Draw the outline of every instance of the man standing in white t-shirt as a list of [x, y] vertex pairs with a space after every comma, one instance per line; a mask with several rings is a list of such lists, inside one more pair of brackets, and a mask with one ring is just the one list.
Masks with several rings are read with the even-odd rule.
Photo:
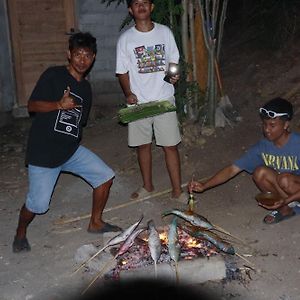
[[[179, 75], [171, 77], [169, 82], [164, 81], [165, 74], [170, 63], [178, 64], [179, 58], [179, 52], [173, 35], [170, 29], [166, 26], [161, 24], [155, 23], [151, 20], [151, 13], [154, 9], [154, 5], [151, 0], [127, 0], [129, 13], [134, 17], [135, 25], [127, 30], [120, 36], [117, 46], [117, 54], [116, 73], [128, 104], [138, 104], [161, 100], [168, 100], [175, 105], [174, 90], [174, 84], [179, 80]], [[181, 140], [176, 112], [168, 112], [160, 115], [135, 121], [128, 124], [128, 145], [131, 147], [137, 147], [138, 160], [143, 180], [143, 186], [136, 190], [131, 196], [132, 201], [147, 196], [154, 192], [154, 188], [152, 178], [152, 156], [151, 149], [153, 134], [154, 133], [156, 144], [164, 149], [166, 164], [172, 186], [171, 198], [177, 199], [180, 201], [187, 201], [186, 196], [183, 192], [181, 186], [181, 181], [180, 158], [177, 146]]]

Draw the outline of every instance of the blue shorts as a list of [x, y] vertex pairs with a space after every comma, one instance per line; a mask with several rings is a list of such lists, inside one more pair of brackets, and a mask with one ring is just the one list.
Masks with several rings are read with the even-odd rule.
[[29, 189], [26, 200], [26, 208], [34, 213], [40, 214], [44, 213], [49, 209], [49, 205], [54, 188], [59, 175], [62, 172], [69, 172], [80, 176], [94, 188], [96, 188], [116, 176], [112, 169], [107, 166], [98, 156], [83, 146], [79, 146], [79, 147], [70, 159], [60, 166], [55, 168], [48, 168], [28, 165]]

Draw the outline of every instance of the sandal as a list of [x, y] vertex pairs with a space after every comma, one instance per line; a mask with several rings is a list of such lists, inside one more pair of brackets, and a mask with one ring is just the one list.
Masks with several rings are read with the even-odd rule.
[[288, 219], [296, 215], [295, 211], [292, 211], [292, 213], [288, 215], [282, 215], [279, 211], [275, 210], [269, 213], [264, 217], [263, 222], [266, 224], [275, 224], [287, 219]]
[[294, 211], [296, 215], [300, 214], [300, 204], [297, 205], [293, 207], [293, 211]]
[[107, 223], [105, 223], [104, 226], [99, 229], [88, 229], [86, 230], [90, 233], [101, 234], [108, 232], [117, 232], [122, 231], [122, 227], [121, 229], [119, 226]]
[[140, 187], [138, 190], [131, 194], [130, 200], [138, 200], [144, 198], [148, 196], [150, 196], [155, 192], [153, 191], [150, 192], [148, 191], [143, 187]]
[[13, 252], [16, 253], [27, 251], [27, 252], [31, 250], [30, 244], [29, 243], [26, 237], [21, 239], [18, 239], [15, 235], [12, 247]]

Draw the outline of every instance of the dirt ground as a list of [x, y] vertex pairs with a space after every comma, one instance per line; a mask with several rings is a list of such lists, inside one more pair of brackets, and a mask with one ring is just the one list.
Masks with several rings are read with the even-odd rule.
[[[77, 265], [74, 259], [77, 249], [83, 245], [93, 243], [97, 245], [103, 245], [102, 237], [87, 233], [88, 216], [91, 206], [91, 188], [80, 179], [68, 174], [62, 174], [57, 184], [48, 213], [37, 217], [29, 227], [28, 238], [32, 247], [31, 253], [12, 254], [11, 245], [15, 232], [19, 210], [23, 203], [27, 190], [27, 175], [24, 163], [24, 154], [30, 119], [18, 119], [10, 126], [1, 129], [0, 188], [1, 196], [0, 201], [1, 227], [0, 250], [0, 300], [48, 299], [56, 300], [77, 295], [92, 279], [91, 275], [83, 271], [71, 276]], [[299, 299], [300, 254], [299, 256], [300, 234], [298, 228], [299, 216], [275, 225], [264, 225], [262, 220], [267, 211], [258, 206], [254, 198], [258, 191], [254, 185], [249, 174], [243, 173], [227, 183], [202, 194], [195, 194], [197, 212], [244, 241], [246, 245], [234, 244], [236, 251], [249, 261], [237, 257], [238, 264], [245, 270], [250, 271], [240, 280], [230, 280], [219, 282], [209, 282], [200, 285], [221, 299], [291, 300]], [[196, 124], [192, 126], [193, 130], [186, 130], [183, 141], [179, 146], [182, 165], [182, 181], [185, 185], [193, 176], [197, 179], [205, 178], [211, 175], [218, 169], [228, 164], [240, 155], [261, 136], [260, 121], [257, 112], [258, 107], [268, 99], [281, 95], [289, 95], [296, 108], [293, 129], [299, 130], [299, 111], [300, 98], [296, 88], [300, 78], [299, 47], [295, 46], [288, 51], [272, 53], [244, 52], [244, 56], [239, 56], [241, 49], [227, 48], [225, 52], [222, 67], [225, 91], [242, 118], [240, 122], [224, 128], [217, 128], [210, 136], [200, 131], [204, 128]], [[118, 124], [116, 117], [116, 109], [103, 111], [102, 117], [90, 122], [84, 133], [83, 144], [101, 156], [115, 171], [116, 175], [104, 216], [105, 220], [126, 228], [144, 214], [143, 225], [152, 218], [158, 226], [166, 225], [166, 221], [161, 218], [161, 213], [168, 208], [184, 208], [186, 204], [170, 202], [169, 193], [170, 183], [163, 160], [163, 154], [160, 148], [153, 146], [153, 168], [155, 188], [157, 192], [162, 191], [161, 195], [138, 203], [128, 204], [130, 193], [140, 186], [141, 182], [135, 151], [127, 147], [127, 127]], [[59, 221], [80, 217], [78, 221], [63, 223]]]

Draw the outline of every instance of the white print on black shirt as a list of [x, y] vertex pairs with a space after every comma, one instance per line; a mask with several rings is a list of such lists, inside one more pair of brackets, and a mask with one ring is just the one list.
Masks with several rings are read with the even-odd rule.
[[136, 47], [134, 50], [135, 56], [137, 60], [138, 72], [141, 73], [151, 73], [156, 72], [165, 71], [165, 66], [166, 62], [165, 57], [165, 45], [163, 44], [158, 44], [160, 45], [150, 46], [144, 46]]
[[[54, 128], [54, 131], [69, 135], [71, 135], [77, 138], [79, 135], [79, 125], [82, 115], [82, 107], [78, 107], [68, 110], [59, 110], [56, 120]], [[75, 103], [79, 104], [83, 104], [83, 99], [79, 96], [71, 92], [70, 93], [74, 99]]]

